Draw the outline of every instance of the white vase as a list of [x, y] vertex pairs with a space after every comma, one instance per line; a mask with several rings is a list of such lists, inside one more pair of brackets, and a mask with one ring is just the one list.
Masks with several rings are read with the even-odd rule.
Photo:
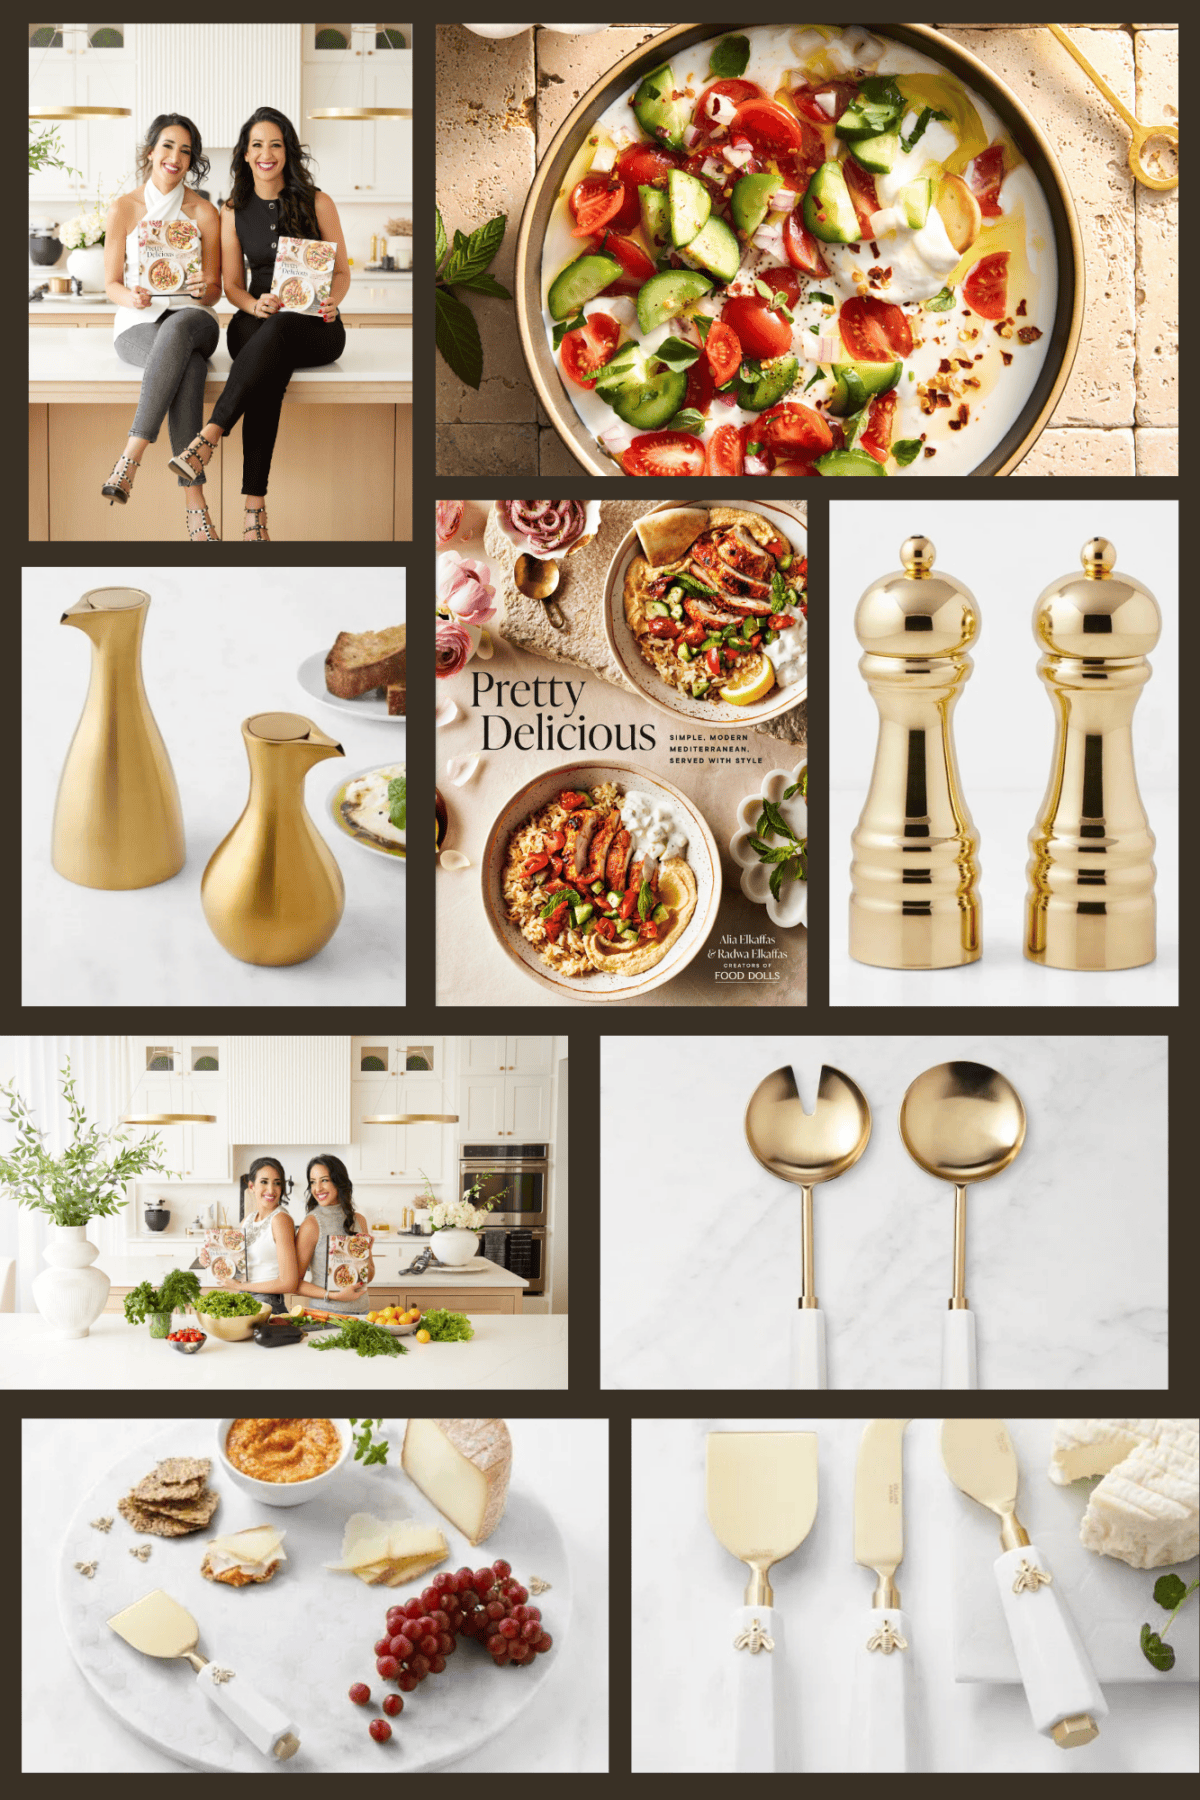
[[66, 268], [69, 275], [80, 280], [85, 292], [103, 291], [105, 284], [104, 261], [104, 248], [102, 244], [73, 249], [68, 255]]
[[91, 1266], [99, 1254], [98, 1249], [85, 1237], [86, 1227], [55, 1226], [53, 1239], [43, 1252], [43, 1260], [50, 1265], [33, 1279], [32, 1290], [36, 1305], [52, 1330], [65, 1337], [74, 1338], [87, 1337], [91, 1324], [99, 1317], [108, 1299], [111, 1283], [107, 1275]]
[[462, 1228], [445, 1228], [435, 1231], [433, 1249], [440, 1262], [453, 1267], [465, 1266], [477, 1255], [479, 1247], [479, 1238], [475, 1231]]

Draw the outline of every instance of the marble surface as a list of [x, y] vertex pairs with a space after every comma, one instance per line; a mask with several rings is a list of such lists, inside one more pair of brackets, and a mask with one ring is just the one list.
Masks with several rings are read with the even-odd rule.
[[[360, 631], [405, 617], [403, 571], [320, 569], [227, 571], [206, 585], [181, 569], [113, 566], [101, 570], [51, 567], [25, 571], [23, 599], [22, 998], [25, 1005], [404, 1004], [406, 864], [364, 849], [338, 830], [326, 810], [329, 797], [350, 772], [405, 758], [404, 732], [388, 721], [355, 720], [309, 699], [295, 679], [300, 662], [345, 630]], [[146, 690], [172, 760], [184, 814], [188, 861], [171, 881], [145, 890], [101, 891], [73, 885], [50, 867], [50, 827], [58, 778], [85, 699], [90, 648], [80, 633], [60, 628], [60, 614], [91, 585], [134, 585], [152, 596], [142, 645]], [[245, 717], [271, 708], [300, 712], [342, 742], [347, 756], [316, 765], [305, 782], [307, 809], [343, 869], [347, 902], [339, 928], [324, 949], [307, 963], [277, 969], [244, 964], [228, 954], [211, 934], [200, 905], [200, 880], [209, 858], [243, 811], [249, 772], [240, 727]]]
[[[96, 1264], [116, 1287], [134, 1286], [145, 1280], [159, 1281], [169, 1269], [190, 1267], [200, 1246], [200, 1239], [180, 1240], [171, 1252], [141, 1251], [125, 1256], [102, 1255]], [[487, 1272], [464, 1274], [433, 1266], [420, 1275], [403, 1275], [404, 1286], [446, 1289], [478, 1284], [485, 1289], [524, 1289], [528, 1284], [522, 1277], [478, 1255], [471, 1266], [480, 1265]], [[389, 1285], [400, 1279], [400, 1273], [427, 1245], [414, 1239], [405, 1239], [401, 1244], [381, 1242], [377, 1236], [373, 1249], [376, 1271], [376, 1285]]]
[[265, 1349], [252, 1341], [232, 1343], [211, 1336], [198, 1353], [185, 1357], [164, 1341], [150, 1338], [148, 1326], [131, 1327], [120, 1314], [102, 1314], [85, 1339], [68, 1340], [52, 1333], [39, 1315], [0, 1315], [0, 1389], [55, 1389], [226, 1393], [231, 1387], [287, 1391], [341, 1391], [351, 1381], [356, 1391], [526, 1389], [567, 1388], [567, 1320], [565, 1315], [500, 1315], [483, 1312], [470, 1314], [476, 1336], [467, 1342], [422, 1345], [404, 1338], [409, 1352], [401, 1357], [360, 1358], [347, 1351], [316, 1352], [306, 1342]]
[[[545, 1661], [551, 1675], [521, 1714], [485, 1744], [449, 1765], [454, 1774], [604, 1772], [607, 1759], [607, 1433], [603, 1420], [508, 1419], [514, 1445], [514, 1489], [534, 1487], [565, 1539], [571, 1567], [572, 1625]], [[23, 1697], [24, 1772], [72, 1772], [180, 1775], [180, 1763], [129, 1733], [91, 1689], [66, 1651], [55, 1599], [58, 1548], [80, 1490], [102, 1477], [115, 1461], [173, 1424], [172, 1420], [82, 1419], [25, 1422], [22, 1459], [26, 1518], [37, 1516], [43, 1530], [27, 1534], [23, 1587], [23, 1663], [30, 1676]], [[453, 1697], [437, 1692], [437, 1679], [421, 1688], [399, 1719], [379, 1770], [404, 1773], [404, 1725], [416, 1722], [418, 1709], [431, 1713]], [[357, 1715], [343, 1696], [350, 1678], [330, 1674], [331, 1706], [343, 1708], [365, 1735], [369, 1712]], [[64, 1435], [71, 1444], [72, 1482], [62, 1481]], [[204, 1588], [209, 1603], [245, 1598]], [[501, 1556], [503, 1527], [487, 1548]], [[97, 1542], [105, 1547], [118, 1544], [117, 1529]], [[56, 1669], [52, 1684], [39, 1679], [36, 1670]], [[323, 1612], [327, 1626], [338, 1616]]]
[[[289, 385], [289, 397], [294, 400], [298, 389], [317, 387], [336, 395], [338, 389], [368, 382], [381, 390], [374, 398], [390, 403], [410, 399], [413, 363], [411, 327], [361, 327], [348, 332], [345, 349], [335, 363], [295, 371]], [[140, 371], [119, 359], [107, 332], [81, 329], [65, 326], [60, 330], [41, 328], [29, 336], [29, 400], [72, 398], [61, 394], [47, 394], [46, 384], [71, 384], [99, 390], [140, 383]], [[218, 394], [232, 366], [229, 352], [223, 341], [210, 359], [205, 398]], [[349, 395], [350, 403], [358, 404], [366, 397], [360, 392]]]
[[[362, 314], [392, 314], [411, 311], [411, 276], [354, 280], [342, 304], [343, 313], [350, 316]], [[77, 315], [112, 317], [117, 307], [106, 295], [96, 294], [75, 299], [68, 305], [55, 300], [29, 302], [30, 317], [48, 318], [62, 315], [64, 324]], [[223, 294], [213, 309], [225, 324], [236, 310]]]
[[[826, 1322], [830, 1387], [872, 1389], [938, 1388], [943, 1319], [952, 1284], [953, 1193], [910, 1161], [897, 1131], [898, 1108], [909, 1082], [924, 1069], [947, 1060], [976, 1060], [1004, 1071], [1023, 1098], [1028, 1120], [1026, 1143], [1012, 1166], [977, 1189], [969, 1203], [966, 1292], [977, 1321], [979, 1383], [989, 1389], [1153, 1389], [1167, 1386], [1167, 1044], [1163, 1037], [1013, 1037], [962, 1032], [951, 1036], [648, 1038], [602, 1038], [602, 1384], [609, 1388], [770, 1389], [788, 1385], [788, 1337], [800, 1287], [800, 1195], [756, 1164], [743, 1138], [744, 1108], [760, 1078], [791, 1062], [810, 1106], [822, 1060], [855, 1077], [873, 1109], [873, 1134], [858, 1165], [814, 1193], [816, 1288]], [[713, 1080], [727, 1080], [736, 1071], [734, 1102], [713, 1109]]]
[[[954, 1684], [952, 1658], [953, 1565], [948, 1540], [963, 1500], [944, 1475], [939, 1452], [940, 1422], [924, 1418], [910, 1423], [904, 1447], [905, 1556], [897, 1578], [908, 1623], [915, 1726], [914, 1770], [932, 1773], [1158, 1774], [1197, 1770], [1196, 1686], [1140, 1683], [1109, 1688], [1110, 1712], [1096, 1741], [1063, 1753], [1032, 1728], [1023, 1688]], [[633, 1420], [632, 1595], [669, 1587], [673, 1597], [672, 1631], [662, 1634], [654, 1657], [635, 1662], [632, 1683], [632, 1767], [635, 1772], [727, 1771], [733, 1729], [728, 1693], [726, 1623], [741, 1603], [743, 1568], [715, 1540], [705, 1518], [705, 1434], [710, 1430], [756, 1429], [757, 1421], [742, 1419]], [[787, 1625], [787, 1687], [791, 1697], [796, 1771], [835, 1773], [849, 1770], [849, 1662], [860, 1626], [870, 1621], [873, 1576], [853, 1561], [853, 1494], [862, 1419], [772, 1420], [772, 1428], [814, 1430], [818, 1436], [820, 1498], [809, 1539], [772, 1574], [776, 1607]], [[1047, 1478], [1035, 1467], [1022, 1471], [1022, 1519], [1035, 1531]], [[990, 1561], [1000, 1552], [995, 1536], [981, 1552]]]
[[[917, 518], [911, 502], [833, 504], [830, 516], [830, 998], [832, 1005], [1168, 1006], [1177, 1004], [1179, 949], [1178, 667], [1179, 590], [1176, 503], [1108, 497], [1098, 523], [1094, 501], [1056, 501], [1054, 505], [1005, 500], [982, 505], [949, 500], [923, 501]], [[1138, 780], [1157, 846], [1158, 957], [1140, 970], [1076, 972], [1042, 968], [1023, 957], [1028, 838], [1045, 796], [1054, 739], [1054, 713], [1037, 669], [1039, 650], [1030, 625], [1035, 600], [1045, 587], [1079, 570], [1079, 550], [1099, 525], [1117, 549], [1117, 567], [1149, 586], [1162, 611], [1162, 633], [1134, 714], [1133, 739]], [[862, 652], [852, 626], [860, 594], [870, 582], [900, 568], [899, 545], [916, 527], [937, 546], [936, 570], [966, 584], [978, 603], [981, 626], [971, 650], [974, 667], [955, 708], [952, 722], [963, 793], [979, 834], [984, 954], [977, 963], [953, 970], [891, 972], [852, 962], [847, 950], [851, 839], [870, 784], [879, 716], [858, 667]], [[979, 550], [984, 530], [991, 541], [1015, 551], [987, 557]]]

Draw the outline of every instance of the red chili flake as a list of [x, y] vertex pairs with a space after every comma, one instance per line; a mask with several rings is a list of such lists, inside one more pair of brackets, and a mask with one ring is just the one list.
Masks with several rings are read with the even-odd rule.
[[937, 452], [935, 447], [926, 446], [924, 450], [924, 456], [928, 458], [935, 456]]
[[1012, 354], [1007, 352], [1001, 352], [1002, 360], [1005, 367], [1010, 366], [1013, 360]]
[[1016, 315], [1023, 317], [1027, 315], [1027, 302], [1023, 297], [1016, 308]]
[[1026, 345], [1037, 341], [1043, 334], [1040, 329], [1033, 327], [1024, 327], [1019, 330], [1017, 334], [1020, 342]]
[[939, 363], [939, 373], [944, 375], [950, 373], [951, 369], [951, 364], [950, 360], [946, 358], [942, 358]]

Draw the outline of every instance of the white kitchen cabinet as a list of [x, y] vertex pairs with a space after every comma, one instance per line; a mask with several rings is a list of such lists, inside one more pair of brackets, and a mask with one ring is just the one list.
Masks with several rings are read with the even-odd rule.
[[[130, 1038], [131, 1095], [127, 1110], [137, 1113], [213, 1113], [215, 1123], [188, 1122], [155, 1127], [165, 1148], [164, 1159], [182, 1180], [197, 1183], [221, 1183], [231, 1179], [229, 1112], [225, 1059], [226, 1041], [211, 1037], [181, 1040], [171, 1043], [147, 1037]], [[150, 1069], [150, 1061], [168, 1061], [170, 1068]], [[216, 1062], [216, 1068], [197, 1068], [199, 1061]]]
[[458, 1108], [460, 1119], [458, 1130], [461, 1141], [492, 1141], [502, 1136], [505, 1111], [506, 1081], [503, 1075], [481, 1075], [471, 1074], [460, 1077], [460, 1095]]
[[382, 52], [359, 56], [355, 52], [325, 53], [303, 65], [301, 139], [308, 144], [317, 165], [317, 182], [336, 202], [372, 200], [388, 203], [412, 200], [411, 120], [377, 119], [364, 121], [310, 118], [313, 110], [360, 107], [412, 107], [411, 51]]
[[550, 1074], [552, 1063], [553, 1039], [548, 1036], [471, 1036], [463, 1040], [463, 1072], [471, 1074], [501, 1074], [505, 1073]]
[[103, 117], [74, 121], [30, 121], [37, 133], [53, 124], [58, 133], [62, 158], [77, 173], [45, 168], [29, 178], [30, 202], [56, 207], [61, 213], [60, 222], [95, 203], [98, 189], [103, 200], [134, 185], [138, 121], [134, 113], [134, 60], [130, 49], [99, 51], [89, 50], [30, 51], [30, 105], [123, 106], [131, 109], [129, 117]]
[[459, 1086], [459, 1138], [464, 1141], [487, 1141], [512, 1138], [527, 1142], [548, 1140], [550, 1129], [550, 1076], [507, 1074], [462, 1075]]
[[510, 1075], [506, 1079], [504, 1136], [526, 1142], [547, 1140], [550, 1129], [550, 1081], [548, 1077]]
[[[406, 1109], [435, 1112], [443, 1111], [441, 1082], [433, 1078], [433, 1091], [424, 1093], [418, 1105], [412, 1085], [401, 1085], [402, 1107], [398, 1107], [394, 1098], [381, 1098], [380, 1077], [356, 1077], [351, 1083], [351, 1104], [350, 1171], [353, 1180], [367, 1182], [400, 1179], [418, 1183], [423, 1172], [433, 1182], [440, 1180], [443, 1169], [443, 1125], [427, 1122], [405, 1126], [364, 1123], [369, 1114]], [[394, 1096], [394, 1087], [388, 1083], [388, 1092]], [[422, 1087], [431, 1079], [422, 1077]]]

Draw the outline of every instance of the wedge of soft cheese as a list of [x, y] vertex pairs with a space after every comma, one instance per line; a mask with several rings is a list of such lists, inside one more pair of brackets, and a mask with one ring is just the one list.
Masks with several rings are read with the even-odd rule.
[[1058, 1420], [1049, 1473], [1059, 1486], [1087, 1477], [1103, 1477], [1090, 1494], [1080, 1529], [1080, 1541], [1089, 1549], [1143, 1569], [1188, 1561], [1200, 1551], [1200, 1420], [1107, 1420], [1071, 1419]]
[[402, 1467], [417, 1487], [473, 1545], [488, 1539], [503, 1516], [512, 1462], [511, 1438], [503, 1419], [410, 1419], [407, 1424], [402, 1453]]

